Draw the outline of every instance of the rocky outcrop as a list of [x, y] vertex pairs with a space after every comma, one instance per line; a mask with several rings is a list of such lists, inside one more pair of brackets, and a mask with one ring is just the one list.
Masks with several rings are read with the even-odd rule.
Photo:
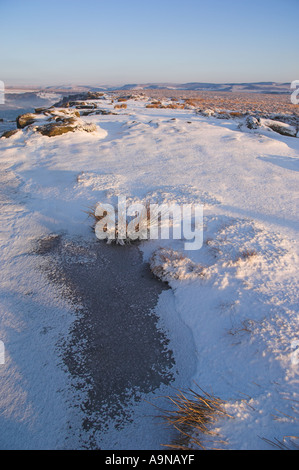
[[295, 137], [296, 137], [297, 133], [297, 128], [289, 124], [279, 121], [264, 119], [266, 120], [262, 120], [263, 125], [280, 134], [284, 136]]
[[18, 132], [18, 129], [13, 129], [15, 130], [10, 130], [5, 132], [1, 135], [1, 139], [3, 136], [4, 138], [8, 138], [14, 135]]
[[45, 136], [52, 137], [62, 135], [69, 132], [75, 132], [75, 126], [68, 125], [61, 123], [51, 123], [46, 125], [38, 127], [37, 130], [39, 132], [43, 135]]
[[102, 92], [93, 92], [89, 91], [87, 94], [87, 99], [97, 99], [102, 98], [104, 97], [104, 93]]
[[[59, 136], [70, 132], [74, 132], [77, 130], [88, 132], [93, 132], [97, 130], [96, 125], [86, 123], [80, 119], [80, 112], [73, 108], [56, 108], [52, 106], [49, 108], [37, 108], [35, 113], [28, 113], [18, 116], [17, 120], [17, 127], [20, 129], [29, 128], [33, 131], [38, 132], [43, 135], [50, 137]], [[96, 106], [88, 106], [87, 108], [94, 112]], [[4, 137], [9, 137], [14, 134], [5, 133]], [[85, 110], [85, 102], [81, 105]]]
[[97, 130], [97, 126], [93, 124], [84, 123], [83, 121], [72, 118], [66, 118], [62, 119], [57, 119], [56, 121], [45, 124], [36, 128], [36, 131], [45, 136], [52, 137], [59, 136], [70, 132], [74, 132], [78, 130], [88, 132], [94, 132]]
[[259, 119], [253, 116], [249, 115], [246, 119], [246, 126], [250, 129], [256, 129], [261, 126], [260, 121]]
[[41, 108], [36, 108], [35, 110], [35, 114], [41, 114], [48, 110], [50, 108], [43, 107], [39, 107]]
[[116, 115], [119, 113], [114, 113], [114, 112], [103, 109], [99, 109], [95, 110], [83, 111], [81, 113], [81, 116], [87, 116], [92, 114], [93, 115]]
[[241, 111], [231, 111], [221, 110], [214, 108], [216, 109], [208, 109], [204, 110], [200, 109], [196, 110], [196, 113], [208, 117], [213, 116], [219, 119], [231, 119], [233, 118], [239, 120], [239, 129], [243, 129], [247, 128], [251, 130], [261, 129], [262, 130], [271, 130], [284, 136], [293, 137], [299, 137], [299, 120], [297, 116], [288, 114], [279, 115], [274, 117], [280, 118], [280, 120], [272, 119], [268, 113], [258, 113], [254, 114], [249, 112], [245, 113]]
[[74, 102], [82, 101], [95, 100], [102, 99], [106, 99], [104, 93], [102, 92], [94, 92], [90, 91], [86, 93], [84, 93], [74, 94], [63, 97], [64, 98], [54, 105], [56, 107], [63, 107], [67, 108], [72, 106]]
[[197, 113], [202, 115], [205, 116], [210, 117], [215, 115], [215, 111], [212, 109], [207, 108], [207, 109], [202, 110], [198, 110]]
[[17, 127], [20, 129], [22, 129], [34, 123], [36, 120], [37, 119], [36, 114], [31, 113], [27, 113], [22, 115], [21, 115], [16, 118]]

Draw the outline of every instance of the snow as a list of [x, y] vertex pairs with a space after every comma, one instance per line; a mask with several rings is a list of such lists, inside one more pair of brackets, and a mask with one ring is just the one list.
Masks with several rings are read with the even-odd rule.
[[[70, 388], [70, 377], [62, 366], [57, 350], [59, 339], [67, 336], [75, 315], [72, 308], [38, 270], [36, 258], [30, 255], [35, 240], [50, 233], [62, 233], [91, 239], [90, 224], [85, 211], [99, 202], [114, 204], [120, 194], [135, 202], [143, 202], [148, 198], [155, 202], [198, 203], [204, 205], [204, 245], [199, 251], [184, 251], [184, 240], [148, 240], [141, 243], [144, 260], [159, 268], [156, 274], [169, 282], [172, 289], [162, 293], [155, 310], [169, 335], [171, 348], [175, 351], [180, 387], [187, 388], [195, 383], [225, 400], [227, 412], [235, 419], [221, 419], [214, 425], [228, 449], [267, 449], [272, 447], [261, 438], [282, 440], [284, 436], [298, 436], [298, 375], [299, 353], [298, 320], [298, 186], [299, 139], [278, 135], [264, 128], [249, 130], [239, 126], [237, 120], [219, 120], [213, 117], [196, 115], [193, 110], [147, 109], [144, 101], [129, 100], [127, 109], [115, 115], [91, 115], [80, 119], [98, 126], [98, 133], [77, 132], [49, 138], [25, 129], [8, 139], [0, 139], [1, 257], [0, 292], [0, 340], [5, 344], [5, 364], [0, 366], [1, 385], [0, 398], [0, 448], [77, 448], [85, 441], [74, 430], [82, 418], [80, 407], [75, 411], [70, 403], [83, 401], [85, 390], [78, 394]], [[131, 403], [131, 420], [116, 428], [112, 419], [103, 435], [96, 437], [98, 445], [105, 449], [159, 448], [162, 439], [168, 440], [168, 432], [144, 416], [153, 414], [153, 407], [142, 401]], [[143, 398], [150, 401], [170, 390], [163, 386], [159, 390]], [[101, 107], [113, 111], [113, 105], [99, 101]]]

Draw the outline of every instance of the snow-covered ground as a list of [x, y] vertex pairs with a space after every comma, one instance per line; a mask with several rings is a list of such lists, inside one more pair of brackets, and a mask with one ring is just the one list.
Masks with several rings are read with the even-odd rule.
[[[80, 119], [98, 126], [95, 132], [78, 131], [55, 137], [43, 136], [28, 128], [0, 141], [1, 253], [0, 296], [0, 339], [5, 345], [6, 361], [0, 368], [0, 448], [78, 448], [88, 441], [88, 430], [80, 429], [84, 413], [80, 407], [86, 393], [73, 390], [69, 374], [62, 365], [57, 346], [62, 338], [66, 338], [76, 315], [66, 298], [57, 295], [56, 288], [38, 268], [40, 262], [31, 254], [37, 239], [56, 233], [91, 241], [93, 237], [85, 210], [99, 202], [115, 203], [117, 196], [123, 195], [135, 201], [150, 199], [155, 202], [200, 203], [204, 205], [204, 244], [199, 251], [184, 251], [184, 240], [147, 240], [140, 245], [145, 262], [165, 248], [170, 257], [164, 257], [163, 271], [172, 289], [161, 293], [155, 309], [162, 329], [167, 332], [176, 361], [176, 379], [173, 385], [187, 388], [196, 384], [225, 400], [227, 412], [234, 417], [216, 421], [217, 432], [228, 449], [266, 449], [272, 447], [264, 439], [281, 441], [286, 436], [298, 436], [298, 377], [299, 355], [298, 316], [298, 195], [299, 139], [280, 135], [263, 128], [252, 130], [238, 127], [238, 120], [224, 120], [196, 115], [193, 110], [147, 109], [144, 100], [129, 100], [127, 109], [117, 111], [118, 115], [89, 115]], [[172, 434], [154, 420], [155, 410], [148, 403], [171, 391], [167, 384], [141, 397], [146, 399], [128, 405], [130, 417], [119, 426], [111, 419], [104, 431], [93, 436], [95, 445], [104, 449], [154, 449], [170, 441]], [[102, 108], [115, 111], [109, 100], [98, 100]], [[182, 254], [178, 264], [171, 250]], [[190, 266], [199, 265], [190, 276]]]

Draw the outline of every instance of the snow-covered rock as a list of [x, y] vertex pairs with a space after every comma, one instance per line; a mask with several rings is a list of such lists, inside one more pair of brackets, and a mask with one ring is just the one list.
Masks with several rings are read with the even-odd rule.
[[260, 120], [257, 118], [251, 115], [250, 115], [246, 117], [246, 126], [250, 129], [258, 129], [256, 128], [260, 127]]
[[269, 128], [275, 132], [285, 136], [296, 137], [297, 133], [297, 129], [293, 126], [289, 124], [279, 121], [272, 120], [268, 119], [261, 119], [261, 124], [266, 127]]

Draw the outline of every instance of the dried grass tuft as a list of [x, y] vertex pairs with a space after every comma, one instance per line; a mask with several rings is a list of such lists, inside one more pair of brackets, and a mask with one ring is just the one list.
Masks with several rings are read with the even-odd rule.
[[201, 103], [203, 100], [199, 98], [195, 98], [193, 99], [185, 99], [185, 105], [193, 107], [198, 107], [202, 104]]
[[[151, 225], [151, 220], [150, 205], [148, 202], [145, 206], [146, 210], [145, 214], [141, 215], [140, 216], [135, 228], [136, 232], [146, 231], [150, 229]], [[119, 232], [118, 231], [118, 222], [117, 224], [118, 216], [118, 212], [116, 207], [115, 212], [115, 240], [109, 239], [108, 243], [114, 242], [122, 245], [126, 244], [130, 244], [132, 241], [136, 241], [140, 239], [139, 236], [135, 239], [130, 238], [129, 235], [124, 239], [118, 237]], [[89, 207], [84, 211], [89, 217], [93, 219], [93, 223], [92, 228], [94, 230], [97, 223], [107, 216], [107, 212], [103, 210], [103, 214], [100, 216], [96, 215], [96, 210], [97, 206], [95, 207]], [[126, 229], [128, 230], [129, 221], [126, 220]], [[107, 229], [104, 225], [103, 231], [106, 233]], [[108, 238], [108, 232], [107, 234], [107, 240]], [[145, 239], [142, 237], [143, 241]]]
[[239, 255], [236, 260], [236, 262], [244, 260], [245, 261], [253, 258], [257, 256], [257, 252], [255, 250], [251, 250], [248, 249], [244, 250], [239, 254]]
[[[200, 393], [190, 388], [187, 392], [178, 390], [175, 396], [169, 396], [165, 397], [172, 406], [172, 410], [164, 410], [158, 409], [163, 412], [160, 416], [165, 423], [178, 431], [178, 437], [170, 444], [163, 446], [174, 449], [205, 449], [204, 443], [208, 436], [217, 437], [217, 433], [212, 430], [212, 425], [219, 416], [233, 418], [224, 410], [224, 402], [220, 399], [204, 391], [197, 385]], [[214, 444], [222, 441], [217, 441], [213, 439]]]
[[124, 104], [118, 104], [114, 106], [114, 109], [127, 109], [127, 104], [123, 103]]
[[271, 446], [277, 448], [275, 449], [284, 450], [299, 450], [299, 436], [284, 436], [282, 440], [278, 440], [277, 438], [274, 438], [274, 440], [270, 440], [266, 438], [262, 438], [262, 440]]
[[168, 282], [172, 280], [193, 280], [202, 278], [206, 275], [206, 271], [205, 267], [192, 261], [180, 252], [167, 248], [163, 248], [161, 247], [153, 253], [150, 259], [150, 268], [154, 275], [163, 281]]

